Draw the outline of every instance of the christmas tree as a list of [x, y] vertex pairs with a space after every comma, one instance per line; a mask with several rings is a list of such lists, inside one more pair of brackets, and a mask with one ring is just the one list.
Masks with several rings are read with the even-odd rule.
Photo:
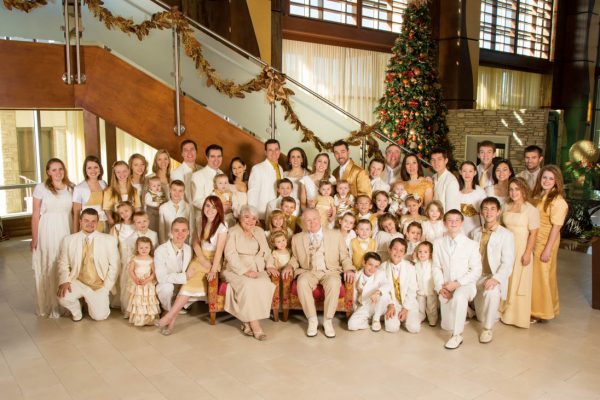
[[410, 0], [404, 14], [402, 30], [392, 49], [393, 53], [387, 68], [385, 93], [376, 109], [381, 130], [385, 136], [415, 153], [421, 158], [428, 158], [433, 147], [446, 149], [451, 157], [452, 147], [447, 136], [447, 128], [445, 120], [447, 110], [442, 100], [441, 86], [438, 80], [438, 72], [436, 62], [436, 46], [431, 35], [432, 24], [427, 0]]

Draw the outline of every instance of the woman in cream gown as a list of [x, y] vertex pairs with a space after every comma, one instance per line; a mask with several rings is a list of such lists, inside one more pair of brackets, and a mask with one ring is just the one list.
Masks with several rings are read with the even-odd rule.
[[521, 178], [513, 178], [509, 184], [509, 199], [505, 205], [502, 219], [503, 225], [513, 233], [515, 245], [515, 262], [512, 274], [509, 280], [509, 289], [507, 298], [501, 307], [502, 311], [501, 319], [503, 323], [523, 328], [529, 328], [530, 323], [533, 269], [533, 250], [540, 224], [539, 211], [528, 202], [529, 196], [529, 189], [526, 182]]
[[275, 286], [270, 280], [269, 275], [277, 277], [279, 273], [276, 268], [263, 230], [256, 226], [258, 221], [258, 213], [252, 206], [244, 206], [240, 211], [239, 224], [229, 230], [225, 250], [225, 256], [226, 262], [222, 276], [228, 282], [225, 300], [224, 309], [242, 322], [242, 332], [259, 340], [267, 339], [258, 321], [269, 317]]
[[105, 233], [105, 227], [106, 215], [102, 209], [103, 197], [103, 191], [107, 186], [106, 182], [102, 180], [103, 170], [100, 160], [95, 156], [87, 156], [84, 162], [84, 166], [83, 170], [85, 180], [76, 186], [73, 191], [73, 220], [72, 224], [74, 233], [79, 231], [79, 218], [82, 210], [89, 208], [95, 209], [99, 215], [99, 220], [96, 231]]

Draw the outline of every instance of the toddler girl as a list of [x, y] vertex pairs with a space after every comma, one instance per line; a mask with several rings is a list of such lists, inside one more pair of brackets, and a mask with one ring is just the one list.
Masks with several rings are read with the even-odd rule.
[[428, 219], [421, 223], [423, 233], [422, 234], [422, 238], [427, 241], [432, 242], [437, 238], [442, 237], [446, 230], [442, 219], [444, 212], [442, 204], [438, 200], [434, 200], [428, 204], [425, 210], [425, 213]]
[[350, 192], [350, 187], [349, 182], [345, 180], [337, 181], [336, 190], [337, 192], [334, 196], [334, 205], [336, 208], [336, 217], [339, 221], [346, 213], [352, 211], [355, 201], [354, 197]]
[[221, 201], [225, 215], [224, 217], [225, 223], [227, 227], [233, 227], [236, 223], [235, 217], [233, 215], [232, 201], [233, 197], [233, 193], [230, 188], [228, 175], [223, 174], [217, 174], [213, 179], [214, 187], [214, 191], [210, 194], [217, 196]]
[[131, 259], [127, 269], [129, 278], [128, 301], [127, 312], [129, 316], [129, 323], [139, 326], [151, 325], [160, 317], [160, 308], [158, 299], [155, 290], [155, 278], [153, 258], [153, 250], [152, 241], [146, 237], [140, 237], [136, 240], [135, 247], [135, 254]]
[[355, 214], [348, 212], [342, 216], [338, 221], [340, 231], [345, 241], [346, 246], [350, 251], [350, 246], [352, 239], [356, 238], [356, 233], [354, 230], [356, 219]]
[[319, 213], [321, 220], [321, 226], [325, 228], [329, 227], [331, 223], [335, 220], [335, 212], [334, 199], [332, 195], [333, 189], [333, 185], [330, 181], [326, 180], [322, 180], [319, 184], [318, 194], [316, 197], [316, 202], [315, 207]]
[[405, 189], [403, 181], [397, 181], [392, 184], [391, 188], [389, 212], [393, 214], [400, 215], [406, 214], [408, 211], [405, 205], [405, 201], [409, 194]]
[[290, 252], [288, 248], [288, 239], [285, 233], [281, 231], [278, 231], [273, 233], [270, 237], [269, 241], [272, 249], [272, 255], [275, 261], [275, 267], [279, 270], [283, 269], [288, 263], [291, 257]]
[[420, 321], [422, 322], [427, 318], [430, 326], [437, 325], [439, 301], [434, 289], [434, 284], [432, 274], [432, 252], [433, 248], [432, 243], [428, 241], [424, 241], [419, 244], [416, 249], [417, 256], [416, 257], [415, 267], [417, 279], [417, 298], [419, 306]]

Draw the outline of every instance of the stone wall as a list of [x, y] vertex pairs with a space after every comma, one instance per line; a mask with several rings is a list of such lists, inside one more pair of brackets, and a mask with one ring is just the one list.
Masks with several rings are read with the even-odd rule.
[[508, 158], [517, 172], [523, 169], [523, 149], [530, 145], [537, 145], [544, 149], [546, 141], [546, 129], [549, 111], [545, 109], [534, 109], [530, 110], [449, 110], [447, 120], [449, 131], [449, 139], [455, 147], [453, 156], [459, 161], [465, 161], [467, 135], [496, 136], [503, 136], [508, 137]]
[[[8, 185], [20, 183], [19, 174], [19, 157], [16, 127], [16, 112], [13, 110], [0, 110], [0, 147], [2, 150], [0, 154], [0, 185]], [[18, 212], [22, 212], [22, 205], [23, 201], [22, 190], [2, 190], [0, 193], [0, 214], [4, 214]]]

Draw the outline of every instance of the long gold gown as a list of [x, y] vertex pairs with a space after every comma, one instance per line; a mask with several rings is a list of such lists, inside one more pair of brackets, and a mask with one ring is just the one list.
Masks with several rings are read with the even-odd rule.
[[531, 315], [536, 318], [547, 320], [552, 319], [560, 313], [559, 299], [556, 274], [557, 270], [557, 256], [560, 240], [560, 234], [552, 247], [549, 262], [545, 263], [541, 261], [540, 257], [546, 245], [553, 225], [563, 226], [568, 210], [568, 204], [562, 196], [557, 196], [550, 204], [546, 210], [544, 210], [544, 204], [546, 197], [542, 198], [537, 205], [540, 215], [540, 229], [538, 234], [534, 251], [532, 296], [532, 302]]
[[539, 212], [534, 206], [527, 202], [521, 206], [520, 212], [516, 212], [512, 211], [512, 204], [507, 204], [502, 215], [502, 221], [505, 227], [513, 233], [515, 245], [515, 261], [512, 274], [509, 281], [509, 286], [508, 295], [501, 307], [502, 311], [502, 315], [501, 319], [503, 323], [523, 328], [529, 328], [530, 323], [531, 309], [532, 284], [533, 272], [532, 267], [533, 261], [533, 257], [528, 265], [521, 265], [521, 260], [526, 248], [529, 234], [531, 230], [539, 229], [540, 225]]

